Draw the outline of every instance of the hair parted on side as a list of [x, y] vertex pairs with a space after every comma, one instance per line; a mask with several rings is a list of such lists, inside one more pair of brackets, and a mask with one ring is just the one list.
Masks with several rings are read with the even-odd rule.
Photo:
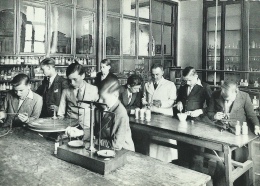
[[74, 63], [70, 64], [67, 68], [66, 71], [66, 75], [67, 77], [71, 74], [77, 71], [79, 75], [81, 75], [85, 73], [85, 71], [84, 67], [80, 64], [79, 64], [77, 60], [74, 59]]
[[151, 70], [153, 69], [160, 68], [163, 72], [163, 66], [160, 64], [156, 63], [152, 65]]
[[105, 93], [112, 94], [117, 92], [118, 93], [120, 88], [120, 84], [118, 80], [117, 79], [108, 77], [108, 78], [105, 79], [101, 82], [99, 90], [99, 95]]
[[129, 76], [127, 80], [127, 85], [131, 85], [129, 86], [133, 87], [137, 85], [141, 85], [142, 80], [140, 76], [134, 74], [130, 76]]
[[47, 58], [43, 59], [40, 63], [41, 66], [50, 66], [55, 67], [55, 60], [52, 58]]
[[110, 59], [105, 59], [101, 60], [102, 61], [99, 63], [104, 64], [107, 66], [111, 66], [111, 62]]
[[11, 85], [12, 83], [13, 87], [16, 87], [22, 84], [23, 82], [26, 86], [27, 85], [31, 82], [30, 81], [29, 77], [25, 74], [19, 74], [15, 76], [11, 82]]
[[197, 74], [197, 73], [194, 67], [189, 66], [187, 67], [184, 69], [183, 68], [182, 74], [184, 77], [190, 74], [191, 75], [193, 76]]

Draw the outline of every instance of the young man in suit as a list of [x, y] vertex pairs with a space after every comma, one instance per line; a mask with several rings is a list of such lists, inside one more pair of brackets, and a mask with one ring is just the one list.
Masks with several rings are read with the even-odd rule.
[[62, 91], [67, 88], [68, 88], [68, 80], [58, 75], [56, 70], [55, 67], [55, 60], [51, 58], [45, 58], [40, 64], [43, 72], [45, 76], [44, 80], [42, 81], [42, 85], [39, 86], [36, 92], [43, 97], [43, 106], [41, 114], [41, 117], [52, 117], [54, 114], [54, 112], [57, 112], [61, 97]]
[[[228, 115], [228, 119], [232, 127], [234, 127], [237, 121], [240, 121], [240, 125], [243, 122], [248, 122], [249, 127], [256, 135], [260, 135], [259, 125], [259, 121], [254, 111], [252, 103], [248, 93], [243, 92], [239, 91], [238, 87], [236, 82], [230, 81], [225, 81], [220, 90], [214, 91], [210, 100], [208, 111], [208, 115], [210, 119], [215, 120], [221, 120]], [[240, 148], [233, 151], [232, 156], [235, 161], [244, 162], [247, 160], [248, 155], [248, 151], [245, 146]], [[235, 186], [242, 186], [247, 185], [245, 175], [244, 175], [237, 179], [234, 183]], [[223, 176], [220, 175], [220, 177], [212, 176], [214, 185], [224, 185], [221, 183], [226, 180], [222, 180]]]
[[43, 101], [42, 102], [42, 97], [35, 93], [31, 91], [31, 87], [29, 78], [27, 75], [23, 74], [19, 74], [14, 77], [12, 81], [13, 89], [8, 92], [5, 98], [4, 104], [2, 106], [0, 113], [0, 119], [1, 123], [4, 123], [4, 126], [8, 126], [12, 123], [15, 125], [20, 126], [27, 123], [39, 118], [41, 112]]
[[177, 110], [180, 112], [188, 112], [191, 117], [196, 119], [197, 120], [204, 120], [202, 119], [206, 117], [206, 109], [204, 106], [205, 102], [208, 107], [212, 92], [209, 85], [201, 81], [198, 77], [198, 75], [196, 71], [193, 67], [187, 66], [182, 72], [183, 79], [186, 83], [185, 85], [180, 87], [178, 92], [177, 101], [176, 99], [177, 105]]
[[164, 73], [163, 66], [159, 64], [154, 64], [151, 68], [151, 70], [152, 80], [146, 83], [144, 87], [144, 90], [142, 102], [143, 105], [148, 105], [151, 107], [151, 111], [154, 112], [160, 113], [166, 115], [173, 116], [173, 108], [172, 108], [176, 99], [176, 87], [174, 83], [168, 80], [164, 79], [163, 75]]
[[252, 103], [250, 98], [248, 94], [244, 92], [239, 91], [238, 87], [236, 83], [237, 82], [229, 81], [225, 81], [220, 90], [213, 92], [208, 109], [208, 115], [210, 119], [215, 120], [222, 120], [228, 112], [229, 117], [228, 119], [231, 121], [231, 125], [235, 127], [236, 121], [240, 121], [241, 125], [244, 122], [248, 122], [249, 126], [254, 132], [256, 135], [260, 135], [259, 125], [259, 121], [254, 111]]
[[[90, 105], [86, 103], [82, 103], [77, 101], [97, 101], [99, 97], [98, 95], [98, 91], [97, 87], [88, 83], [84, 80], [85, 76], [85, 72], [84, 67], [76, 61], [70, 65], [69, 65], [66, 71], [66, 75], [69, 80], [70, 84], [69, 88], [63, 90], [58, 110], [58, 118], [60, 119], [66, 116], [72, 118], [79, 119], [80, 128], [72, 127], [68, 128], [67, 133], [69, 134], [74, 132], [84, 134], [86, 139], [89, 137], [90, 127]], [[85, 134], [83, 130], [80, 129], [85, 129]]]
[[120, 91], [119, 98], [121, 102], [125, 107], [127, 111], [128, 114], [134, 114], [134, 109], [137, 108], [141, 108], [141, 103], [142, 93], [140, 92], [141, 86], [141, 78], [137, 75], [131, 75], [127, 80], [127, 84], [123, 86], [121, 86]]
[[110, 72], [111, 67], [111, 63], [110, 59], [103, 59], [100, 63], [100, 68], [101, 72], [98, 72], [96, 77], [95, 80], [94, 86], [95, 85], [99, 88], [101, 84], [101, 82], [107, 78], [111, 78], [118, 79], [117, 76]]

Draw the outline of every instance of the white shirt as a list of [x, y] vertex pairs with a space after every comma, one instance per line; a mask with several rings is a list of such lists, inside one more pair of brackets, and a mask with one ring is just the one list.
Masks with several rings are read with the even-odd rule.
[[132, 97], [132, 93], [127, 89], [128, 97], [128, 105], [131, 101]]
[[50, 88], [54, 80], [57, 75], [57, 72], [56, 75], [53, 76], [49, 78], [49, 88]]
[[187, 91], [187, 95], [189, 95], [195, 85], [199, 85], [199, 86], [203, 87], [200, 79], [198, 77], [196, 84], [193, 86], [188, 86]]

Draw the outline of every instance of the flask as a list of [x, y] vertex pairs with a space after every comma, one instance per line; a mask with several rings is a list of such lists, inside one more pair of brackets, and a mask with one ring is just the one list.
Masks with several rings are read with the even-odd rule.
[[241, 130], [240, 121], [237, 121], [235, 128], [235, 135], [240, 135], [241, 134]]
[[243, 79], [241, 79], [240, 84], [240, 86], [244, 86], [244, 82]]
[[242, 129], [242, 134], [244, 135], [248, 135], [248, 129], [247, 122], [243, 122]]
[[244, 86], [248, 86], [248, 82], [247, 79], [245, 79]]
[[151, 121], [151, 111], [148, 107], [145, 112], [145, 117], [146, 121]]
[[254, 108], [255, 109], [257, 109], [259, 105], [259, 101], [256, 97], [255, 95], [252, 101]]
[[258, 81], [255, 81], [254, 83], [254, 87], [258, 87], [259, 86]]

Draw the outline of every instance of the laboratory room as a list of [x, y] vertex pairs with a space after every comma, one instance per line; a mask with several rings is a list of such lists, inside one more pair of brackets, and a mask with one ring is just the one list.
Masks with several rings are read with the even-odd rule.
[[260, 186], [260, 111], [259, 107], [260, 91], [260, 21], [260, 1], [241, 0], [57, 0], [0, 0], [0, 186], [38, 185], [49, 186], [67, 185], [156, 186], [160, 185], [173, 186]]

